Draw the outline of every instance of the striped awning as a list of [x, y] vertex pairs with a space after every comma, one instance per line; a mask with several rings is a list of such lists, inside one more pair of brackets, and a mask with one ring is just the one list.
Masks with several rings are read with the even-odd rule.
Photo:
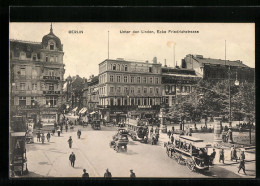
[[87, 109], [88, 108], [84, 107], [78, 112], [81, 114], [85, 113], [87, 110]]
[[75, 112], [76, 112], [76, 111], [78, 107], [76, 107], [71, 111]]

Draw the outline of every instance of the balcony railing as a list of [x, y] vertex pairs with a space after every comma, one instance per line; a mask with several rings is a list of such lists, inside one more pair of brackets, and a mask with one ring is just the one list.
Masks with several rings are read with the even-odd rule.
[[43, 76], [43, 80], [60, 80], [60, 77], [52, 76]]
[[43, 94], [48, 94], [55, 95], [59, 95], [60, 93], [60, 91], [43, 91]]

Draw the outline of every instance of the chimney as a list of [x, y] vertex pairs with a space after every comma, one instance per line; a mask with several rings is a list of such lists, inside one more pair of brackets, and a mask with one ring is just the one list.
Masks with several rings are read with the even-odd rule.
[[153, 59], [153, 63], [155, 63], [156, 65], [157, 61], [157, 57], [154, 57]]
[[165, 65], [163, 66], [167, 67], [166, 62], [166, 58], [165, 60]]

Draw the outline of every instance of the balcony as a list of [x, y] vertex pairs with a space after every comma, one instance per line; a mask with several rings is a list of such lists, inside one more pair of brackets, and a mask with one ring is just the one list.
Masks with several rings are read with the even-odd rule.
[[60, 95], [61, 92], [59, 91], [43, 91], [43, 94], [54, 95]]
[[43, 80], [48, 81], [59, 81], [60, 79], [60, 77], [52, 76], [43, 76]]

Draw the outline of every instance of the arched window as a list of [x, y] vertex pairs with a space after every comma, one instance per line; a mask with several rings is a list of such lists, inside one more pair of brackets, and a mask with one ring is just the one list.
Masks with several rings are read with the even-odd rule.
[[117, 70], [120, 71], [120, 64], [117, 65]]

